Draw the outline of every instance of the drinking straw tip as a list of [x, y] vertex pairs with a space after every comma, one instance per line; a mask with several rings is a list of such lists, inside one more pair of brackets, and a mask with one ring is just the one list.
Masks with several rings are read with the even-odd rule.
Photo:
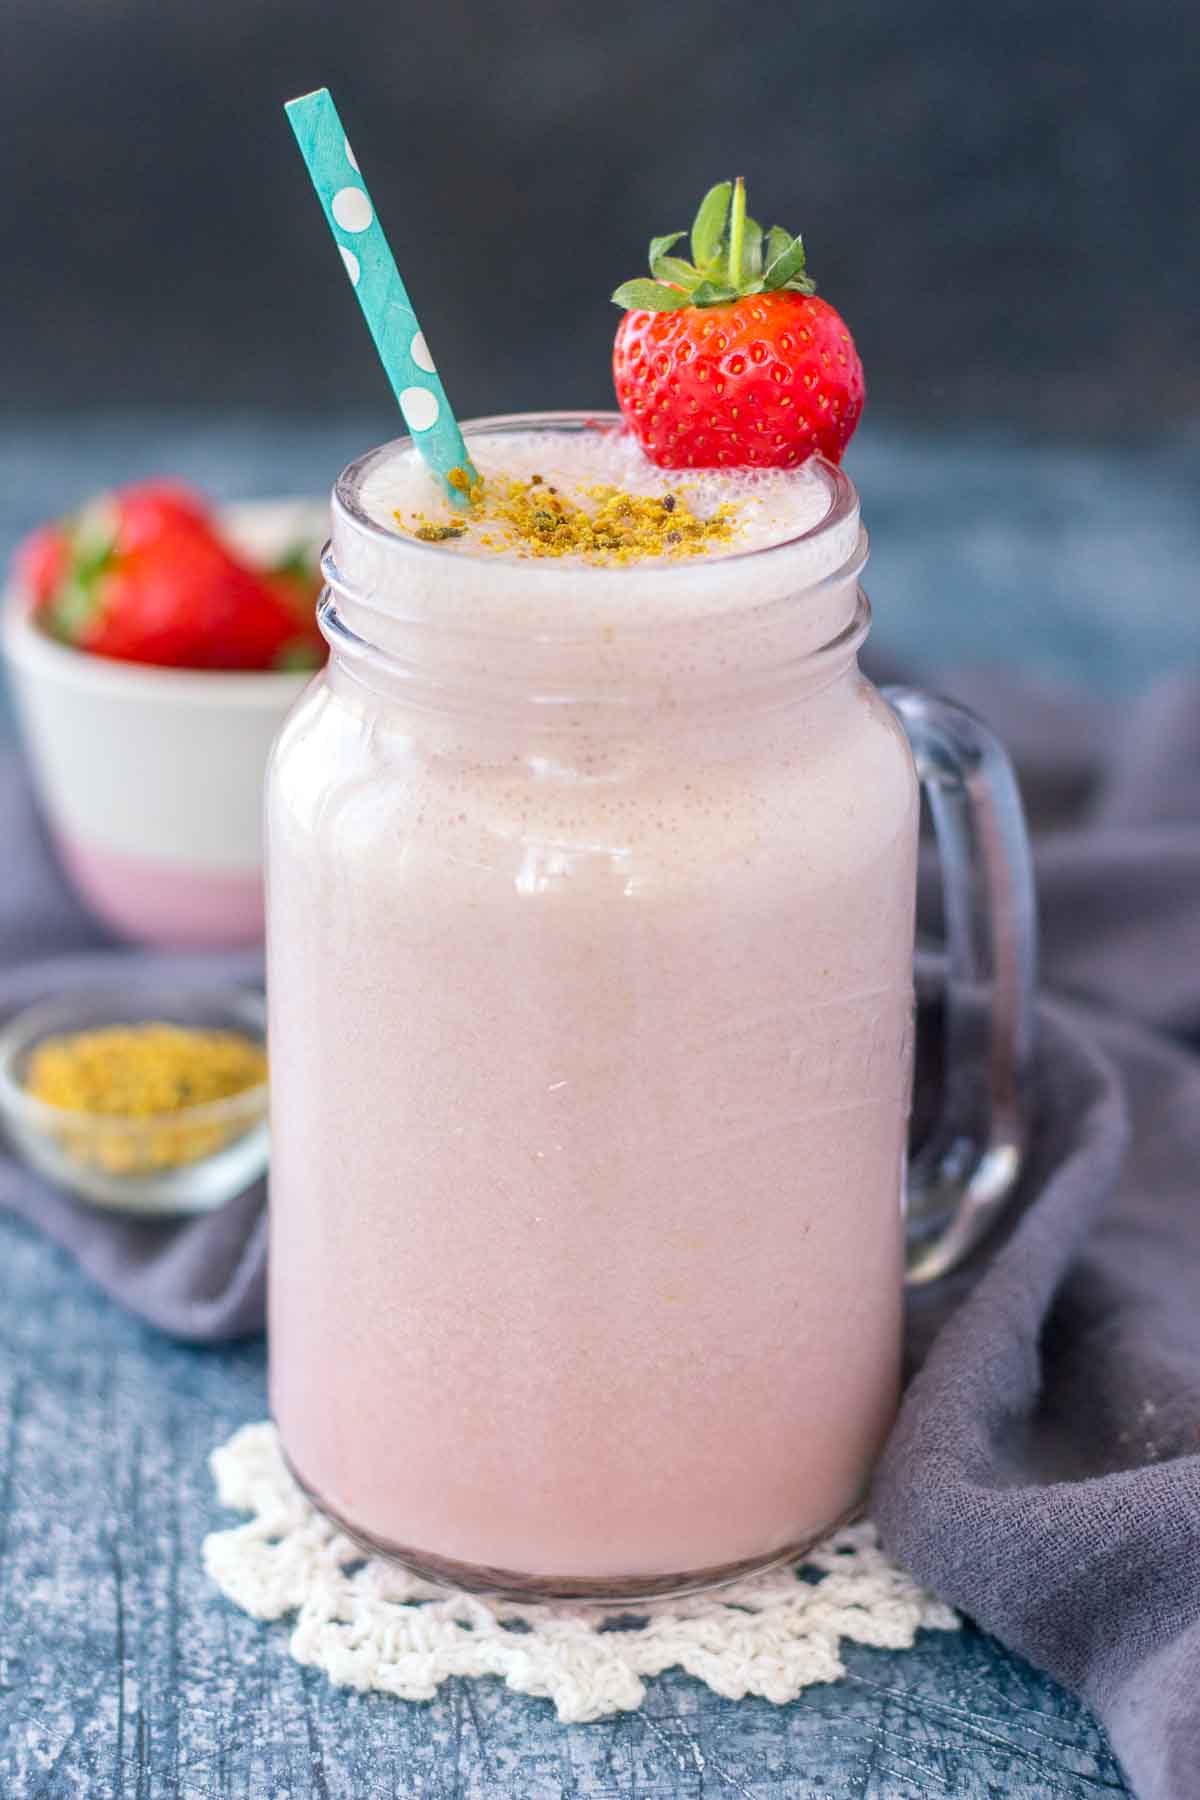
[[284, 111], [290, 114], [293, 109], [304, 105], [323, 96], [328, 96], [329, 92], [327, 87], [321, 87], [297, 96], [284, 103]]

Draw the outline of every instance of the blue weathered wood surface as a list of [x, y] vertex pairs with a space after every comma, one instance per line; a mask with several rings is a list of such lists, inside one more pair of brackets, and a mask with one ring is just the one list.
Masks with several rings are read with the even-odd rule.
[[657, 1679], [641, 1712], [585, 1726], [560, 1726], [549, 1703], [512, 1694], [497, 1681], [455, 1682], [430, 1705], [345, 1693], [287, 1658], [285, 1624], [261, 1626], [242, 1615], [210, 1586], [199, 1561], [203, 1536], [233, 1518], [218, 1508], [205, 1459], [237, 1425], [266, 1414], [262, 1343], [196, 1351], [164, 1340], [97, 1294], [65, 1257], [24, 1227], [0, 1216], [0, 1797], [9, 1800], [527, 1800], [1095, 1800], [1128, 1792], [1097, 1723], [1073, 1698], [978, 1632], [924, 1633], [911, 1653], [848, 1649], [848, 1677], [779, 1708], [755, 1699], [731, 1704], [678, 1672]]

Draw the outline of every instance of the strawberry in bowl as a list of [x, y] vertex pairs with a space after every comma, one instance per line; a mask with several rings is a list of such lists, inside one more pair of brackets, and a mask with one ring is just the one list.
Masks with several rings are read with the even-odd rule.
[[165, 667], [235, 670], [318, 667], [324, 657], [313, 608], [318, 582], [311, 558], [294, 551], [267, 568], [255, 567], [226, 541], [201, 499], [179, 483], [148, 482], [127, 487], [90, 504], [74, 517], [41, 529], [17, 553], [17, 572], [33, 595], [35, 621], [58, 641], [97, 656]]
[[792, 467], [816, 453], [838, 463], [862, 413], [865, 394], [862, 366], [847, 326], [832, 305], [817, 296], [801, 239], [776, 226], [765, 232], [747, 213], [743, 181], [713, 186], [701, 203], [690, 233], [691, 262], [671, 253], [683, 232], [653, 239], [649, 248], [650, 277], [628, 281], [612, 297], [624, 310], [612, 353], [614, 382], [622, 413], [652, 462], [663, 468], [740, 466]]
[[3, 647], [25, 746], [42, 806], [65, 868], [92, 911], [120, 937], [168, 946], [231, 946], [257, 943], [263, 937], [260, 796], [267, 752], [281, 723], [325, 655], [315, 616], [325, 509], [317, 502], [261, 502], [215, 510], [182, 484], [155, 481], [126, 486], [35, 532], [17, 551], [3, 609]]

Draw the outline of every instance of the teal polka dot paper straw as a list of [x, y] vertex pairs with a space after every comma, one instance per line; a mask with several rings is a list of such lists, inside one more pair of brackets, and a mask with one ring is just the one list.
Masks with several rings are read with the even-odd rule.
[[287, 102], [285, 109], [318, 197], [406, 423], [419, 452], [454, 504], [466, 505], [465, 494], [448, 479], [452, 470], [462, 470], [475, 477], [464, 441], [330, 93], [325, 87]]

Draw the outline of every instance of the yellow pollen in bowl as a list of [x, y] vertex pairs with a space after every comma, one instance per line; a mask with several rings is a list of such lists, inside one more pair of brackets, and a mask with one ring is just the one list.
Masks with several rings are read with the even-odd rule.
[[107, 1027], [46, 1038], [32, 1050], [24, 1076], [25, 1090], [35, 1099], [65, 1115], [51, 1127], [56, 1140], [74, 1160], [115, 1173], [145, 1173], [195, 1161], [218, 1150], [246, 1129], [246, 1119], [188, 1121], [188, 1111], [233, 1098], [266, 1082], [267, 1062], [263, 1046], [242, 1033], [149, 1022]]

